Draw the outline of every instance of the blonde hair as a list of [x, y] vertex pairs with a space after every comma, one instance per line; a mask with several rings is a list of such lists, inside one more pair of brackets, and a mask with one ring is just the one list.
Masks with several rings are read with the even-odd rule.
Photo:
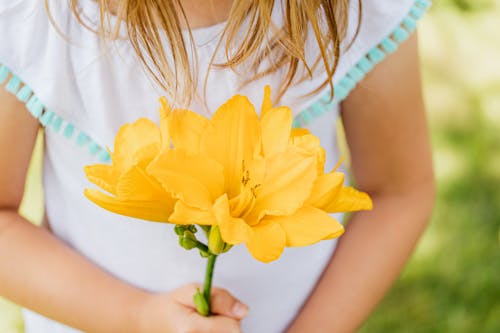
[[[321, 85], [305, 95], [311, 95], [329, 85], [331, 89], [331, 98], [333, 98], [333, 86], [332, 79], [338, 64], [341, 43], [346, 35], [348, 20], [349, 0], [280, 0], [284, 9], [283, 27], [277, 28], [273, 26], [271, 18], [275, 0], [234, 0], [226, 24], [210, 62], [210, 67], [229, 68], [236, 71], [239, 65], [245, 63], [245, 68], [249, 68], [253, 74], [243, 83], [245, 84], [281, 69], [286, 69], [275, 100], [278, 101], [292, 84], [311, 78], [318, 66], [322, 64], [327, 77]], [[100, 23], [96, 32], [107, 38], [118, 38], [119, 25], [123, 23], [127, 26], [128, 38], [145, 68], [156, 82], [174, 100], [182, 104], [188, 105], [194, 96], [198, 80], [196, 66], [190, 60], [186, 45], [187, 41], [192, 44], [192, 50], [196, 51], [188, 21], [180, 0], [117, 0], [116, 8], [110, 9], [109, 0], [96, 0], [100, 7]], [[320, 52], [318, 57], [311, 63], [307, 63], [305, 47], [309, 29], [311, 27]], [[79, 22], [90, 28], [85, 22], [79, 6], [79, 0], [69, 0], [72, 11]], [[226, 62], [214, 63], [215, 55], [225, 41], [225, 50]], [[260, 65], [264, 59], [269, 59], [270, 66], [259, 71]], [[182, 26], [188, 27], [189, 41], [184, 40]], [[248, 30], [241, 39], [240, 30], [247, 23]], [[113, 13], [117, 18], [116, 25], [112, 27], [110, 17]], [[303, 76], [296, 78], [299, 67], [304, 69]], [[164, 31], [168, 45], [164, 45], [161, 31]], [[361, 0], [358, 0], [360, 8], [361, 14]], [[45, 0], [47, 8], [49, 0]]]

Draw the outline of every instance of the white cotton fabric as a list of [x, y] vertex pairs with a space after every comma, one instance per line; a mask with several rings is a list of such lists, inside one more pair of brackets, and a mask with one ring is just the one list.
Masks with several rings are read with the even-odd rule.
[[[115, 42], [106, 48], [96, 35], [83, 27], [72, 17], [66, 1], [49, 1], [54, 19], [64, 36], [60, 35], [51, 25], [41, 0], [0, 0], [0, 63], [5, 64], [33, 90], [46, 107], [88, 134], [100, 145], [112, 147], [115, 134], [122, 124], [144, 116], [157, 121], [158, 98], [161, 93], [144, 72], [131, 47], [126, 41]], [[91, 203], [83, 195], [84, 188], [93, 186], [84, 177], [83, 166], [99, 162], [96, 158], [60, 134], [47, 129], [46, 136], [43, 176], [47, 215], [55, 235], [109, 273], [137, 287], [157, 292], [165, 292], [191, 282], [203, 282], [205, 262], [196, 251], [186, 251], [180, 247], [170, 225], [145, 222], [113, 214]], [[254, 260], [243, 246], [237, 246], [218, 260], [214, 284], [226, 288], [250, 306], [250, 316], [243, 321], [243, 331], [249, 333], [282, 332], [296, 315], [319, 279], [335, 248], [336, 241], [332, 240], [304, 248], [288, 248], [280, 259], [270, 264], [263, 264]], [[392, 32], [413, 5], [413, 0], [363, 0], [363, 14], [360, 32], [352, 47], [342, 54], [334, 80], [335, 84], [373, 47]], [[216, 70], [210, 74], [206, 102], [211, 112], [236, 92], [247, 96], [260, 109], [264, 85], [269, 83], [276, 93], [281, 72], [252, 83], [241, 90], [236, 90], [241, 78], [229, 70]], [[331, 111], [313, 120], [308, 128], [320, 138], [327, 152], [327, 168], [332, 168], [339, 158], [336, 141], [336, 122], [340, 108], [336, 105]], [[204, 76], [223, 24], [193, 30], [198, 56], [200, 78]], [[290, 89], [279, 104], [291, 106], [296, 115], [317, 100], [328, 88], [316, 96], [305, 99], [296, 98], [316, 88], [324, 79], [324, 73], [317, 73], [316, 77]], [[26, 333], [68, 333], [77, 331], [29, 311], [24, 310]], [[97, 18], [97, 6], [90, 0], [81, 0], [82, 9], [89, 18]], [[354, 34], [358, 8], [353, 5], [351, 10], [350, 37]], [[190, 108], [207, 117], [210, 113], [195, 100]], [[276, 1], [275, 22], [280, 25], [280, 1]], [[307, 57], [313, 57], [316, 50], [311, 42]], [[92, 295], [98, 305], [100, 295]]]

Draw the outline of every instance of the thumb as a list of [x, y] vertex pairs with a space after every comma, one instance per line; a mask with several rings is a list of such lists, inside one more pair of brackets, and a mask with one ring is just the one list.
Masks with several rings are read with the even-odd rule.
[[218, 288], [214, 288], [212, 291], [211, 300], [211, 311], [212, 313], [229, 317], [240, 320], [247, 316], [248, 312], [248, 307], [233, 296], [226, 290]]

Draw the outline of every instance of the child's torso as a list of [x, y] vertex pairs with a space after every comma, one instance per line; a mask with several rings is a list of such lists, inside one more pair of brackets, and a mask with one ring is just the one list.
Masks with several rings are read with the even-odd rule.
[[[63, 5], [54, 5], [53, 14], [62, 31], [68, 34], [69, 40], [58, 34], [49, 24], [42, 4], [37, 0], [14, 0], [11, 4], [0, 4], [0, 32], [12, 38], [6, 42], [12, 44], [8, 50], [0, 47], [0, 62], [6, 65], [32, 88], [44, 110], [43, 115], [38, 115], [46, 127], [46, 138], [43, 177], [47, 216], [53, 233], [108, 272], [138, 287], [154, 291], [166, 291], [187, 283], [203, 281], [204, 261], [195, 251], [188, 252], [180, 247], [170, 225], [150, 223], [112, 214], [94, 205], [83, 196], [84, 187], [94, 187], [85, 178], [83, 171], [85, 165], [109, 161], [105, 147], [112, 147], [114, 138], [120, 126], [141, 117], [157, 120], [158, 97], [163, 94], [144, 71], [129, 43], [120, 41], [104, 45], [98, 36], [82, 27]], [[264, 265], [254, 260], [241, 245], [220, 257], [214, 283], [226, 288], [251, 306], [251, 315], [243, 324], [245, 332], [279, 332], [284, 330], [307, 298], [329, 261], [335, 247], [335, 241], [325, 241], [310, 247], [286, 249], [284, 255], [275, 263]], [[339, 64], [334, 80], [337, 96], [335, 102], [328, 101], [329, 87], [306, 99], [296, 98], [317, 87], [326, 78], [323, 74], [290, 89], [283, 97], [280, 104], [291, 106], [295, 116], [295, 124], [309, 129], [320, 138], [327, 153], [327, 169], [333, 167], [338, 159], [336, 128], [340, 102], [368, 70], [363, 65], [376, 63], [365, 55], [396, 27], [413, 4], [413, 0], [407, 0], [389, 5], [368, 4], [364, 6], [373, 13], [387, 16], [385, 24], [366, 25], [374, 31], [361, 30], [359, 38], [361, 44], [354, 44]], [[229, 70], [215, 70], [207, 77], [206, 106], [196, 99], [189, 108], [207, 117], [228, 98], [237, 93], [247, 95], [259, 110], [265, 85], [269, 84], [276, 92], [284, 74], [280, 70], [239, 89], [244, 78]], [[200, 80], [197, 92], [203, 97], [203, 78], [224, 24], [217, 24], [206, 28], [194, 30]], [[26, 311], [26, 331], [40, 333], [69, 333], [73, 330]], [[97, 6], [92, 0], [82, 0], [83, 11], [90, 17], [97, 17]], [[33, 102], [29, 109], [35, 116], [39, 105]], [[313, 43], [307, 48], [312, 55], [317, 51]], [[17, 18], [6, 24], [1, 21], [12, 16]]]

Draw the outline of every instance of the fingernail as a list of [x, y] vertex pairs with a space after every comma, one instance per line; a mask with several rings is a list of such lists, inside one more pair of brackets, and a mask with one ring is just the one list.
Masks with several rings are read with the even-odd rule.
[[233, 307], [232, 311], [234, 315], [241, 318], [246, 316], [248, 312], [248, 307], [245, 305], [241, 303], [237, 302]]

